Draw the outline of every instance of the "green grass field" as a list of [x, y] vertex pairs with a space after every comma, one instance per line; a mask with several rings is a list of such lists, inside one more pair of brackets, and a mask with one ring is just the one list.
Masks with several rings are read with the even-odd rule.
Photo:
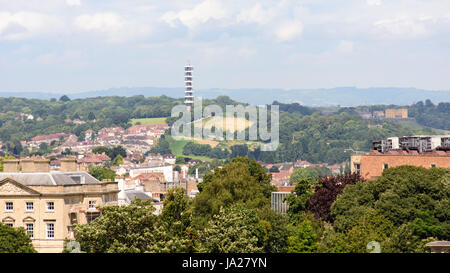
[[170, 136], [166, 136], [166, 140], [168, 141], [169, 145], [170, 148], [173, 154], [179, 157], [188, 157], [194, 159], [211, 162], [214, 159], [205, 156], [183, 155], [182, 151], [183, 151], [184, 146], [189, 142], [193, 142], [189, 140], [176, 140], [174, 139]]
[[158, 118], [149, 118], [131, 119], [131, 121], [132, 125], [136, 125], [138, 122], [143, 125], [163, 124], [167, 123], [166, 122], [166, 118], [168, 117], [160, 117]]

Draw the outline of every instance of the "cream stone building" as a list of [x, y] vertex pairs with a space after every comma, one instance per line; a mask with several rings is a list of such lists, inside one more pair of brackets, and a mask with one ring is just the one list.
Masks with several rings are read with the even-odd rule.
[[85, 224], [91, 222], [101, 214], [97, 206], [112, 205], [117, 205], [118, 186], [116, 182], [101, 182], [86, 172], [78, 171], [76, 159], [67, 158], [62, 160], [60, 171], [50, 171], [48, 160], [40, 159], [4, 160], [4, 172], [0, 172], [0, 222], [15, 227], [24, 227], [28, 235], [32, 238], [32, 242], [36, 250], [42, 253], [63, 251], [65, 239], [74, 239], [73, 228], [75, 224]]

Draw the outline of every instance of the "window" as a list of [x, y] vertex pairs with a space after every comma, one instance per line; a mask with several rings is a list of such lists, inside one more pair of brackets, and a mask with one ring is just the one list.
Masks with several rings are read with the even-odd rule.
[[47, 202], [47, 211], [54, 211], [54, 202]]
[[354, 164], [355, 169], [355, 173], [360, 174], [361, 172], [360, 168], [360, 164]]
[[12, 227], [13, 227], [13, 224], [11, 223], [6, 223], [7, 226]]
[[27, 235], [31, 238], [33, 238], [34, 235], [33, 231], [34, 233], [34, 225], [32, 224], [26, 224], [26, 231]]
[[384, 169], [388, 169], [389, 167], [390, 166], [386, 163], [384, 163], [384, 167], [383, 165]]
[[89, 201], [89, 209], [95, 209], [96, 207], [96, 201]]
[[26, 211], [33, 211], [34, 209], [34, 203], [32, 202], [26, 202]]
[[431, 164], [431, 168], [435, 168], [436, 166], [436, 164]]
[[13, 211], [13, 202], [6, 202], [5, 205], [5, 210], [8, 211]]
[[52, 223], [47, 223], [47, 232], [46, 232], [47, 234], [46, 235], [47, 239], [53, 239], [54, 237], [54, 224]]

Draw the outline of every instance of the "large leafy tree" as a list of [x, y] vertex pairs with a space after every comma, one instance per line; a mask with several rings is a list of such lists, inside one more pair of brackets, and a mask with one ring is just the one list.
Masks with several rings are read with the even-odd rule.
[[283, 253], [287, 252], [289, 243], [288, 238], [290, 233], [289, 228], [289, 223], [287, 217], [278, 213], [274, 211], [271, 208], [267, 207], [256, 211], [259, 219], [259, 224], [261, 227], [261, 231], [258, 237], [258, 246], [262, 248], [263, 252], [268, 253]]
[[363, 179], [357, 174], [353, 174], [347, 173], [343, 175], [323, 177], [319, 180], [314, 193], [311, 197], [307, 202], [307, 209], [313, 213], [317, 218], [320, 218], [325, 221], [331, 222], [334, 220], [331, 214], [330, 209], [337, 196], [343, 192], [344, 188], [348, 185], [355, 184]]
[[1, 223], [0, 224], [0, 253], [35, 253], [36, 251], [33, 246], [29, 237], [26, 233], [24, 227], [16, 228], [10, 227]]
[[291, 234], [288, 239], [289, 246], [287, 251], [290, 253], [313, 253], [317, 251], [318, 246], [320, 237], [320, 233], [315, 230], [313, 222], [310, 220], [305, 220], [295, 224], [291, 228]]
[[225, 165], [221, 168], [216, 168], [213, 173], [205, 175], [203, 182], [198, 185], [201, 191], [196, 197], [193, 204], [194, 208], [194, 215], [198, 217], [208, 217], [218, 213], [221, 207], [229, 207], [236, 203], [240, 203], [244, 204], [246, 208], [261, 208], [270, 206], [270, 195], [274, 188], [270, 184], [271, 178], [258, 163], [247, 158], [240, 157], [232, 159], [230, 163]]
[[172, 153], [170, 148], [169, 146], [169, 142], [164, 138], [160, 138], [157, 142], [147, 153], [164, 154], [170, 154]]
[[319, 247], [319, 252], [346, 253], [366, 253], [374, 249], [367, 249], [369, 242], [376, 242], [380, 244], [381, 252], [384, 248], [383, 245], [386, 240], [395, 229], [393, 224], [382, 214], [379, 211], [371, 210], [356, 221], [353, 227], [347, 231], [343, 232], [337, 232], [333, 230], [329, 230], [326, 234]]
[[151, 252], [194, 252], [197, 248], [199, 236], [197, 230], [192, 227], [191, 223], [192, 219], [190, 202], [187, 196], [184, 188], [170, 188], [164, 200], [162, 213], [158, 216], [158, 220], [155, 235], [155, 243], [150, 247]]
[[200, 252], [215, 253], [247, 253], [262, 252], [263, 248], [258, 246], [258, 235], [261, 231], [259, 229], [259, 220], [256, 211], [251, 209], [247, 209], [242, 206], [237, 205], [227, 209], [222, 207], [218, 214], [214, 215], [212, 219], [208, 223], [207, 228], [203, 231], [202, 242], [199, 249]]
[[156, 217], [154, 214], [154, 208], [152, 204], [152, 200], [143, 201], [139, 200], [133, 200], [129, 206], [106, 206], [101, 208], [102, 212], [102, 216], [89, 224], [75, 226], [76, 239], [80, 244], [82, 251], [89, 252], [111, 253], [120, 252], [120, 253], [133, 252], [137, 253], [149, 251], [151, 245], [155, 242], [154, 238]]
[[317, 183], [317, 182], [307, 178], [298, 180], [296, 185], [293, 191], [285, 198], [288, 205], [289, 206], [288, 211], [288, 215], [292, 218], [298, 218], [302, 213], [306, 211], [306, 206], [308, 201], [314, 193], [313, 191], [314, 187]]
[[[335, 227], [339, 230], [346, 230], [350, 228], [357, 218], [361, 216], [366, 212], [368, 208], [373, 208], [377, 209], [386, 215], [388, 219], [398, 226], [404, 223], [415, 221], [418, 231], [424, 235], [428, 234], [434, 236], [440, 235], [448, 237], [450, 233], [447, 226], [450, 213], [448, 209], [450, 202], [450, 170], [436, 168], [426, 169], [421, 167], [403, 166], [394, 168], [390, 168], [384, 171], [382, 176], [375, 180], [357, 184], [346, 188], [344, 192], [336, 201], [333, 205], [331, 210], [332, 214], [335, 219]], [[436, 232], [435, 224], [445, 227], [441, 232]]]
[[428, 239], [433, 238], [440, 240], [450, 240], [450, 214], [448, 209], [450, 205], [450, 170], [437, 168], [427, 169], [421, 167], [407, 166], [394, 167], [384, 171], [382, 176], [375, 180], [348, 186], [331, 207], [331, 214], [334, 219], [334, 230], [341, 235], [357, 228], [359, 222], [368, 217], [375, 210], [393, 225], [394, 229], [387, 231], [385, 238], [379, 238], [390, 252], [425, 252], [424, 244]]

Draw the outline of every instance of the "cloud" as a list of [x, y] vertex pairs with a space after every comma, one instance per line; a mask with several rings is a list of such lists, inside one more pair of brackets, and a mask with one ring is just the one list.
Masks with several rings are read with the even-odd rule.
[[114, 31], [123, 28], [124, 24], [124, 19], [119, 15], [115, 13], [110, 12], [108, 13], [97, 13], [92, 15], [88, 14], [81, 15], [75, 18], [74, 24], [81, 29], [90, 31], [94, 30], [104, 32]]
[[281, 24], [277, 27], [276, 26], [275, 33], [274, 33], [279, 42], [285, 42], [293, 40], [297, 38], [299, 38], [303, 31], [303, 27], [302, 23], [298, 20], [293, 20], [291, 21], [287, 21]]
[[382, 0], [368, 0], [366, 1], [367, 5], [372, 6], [380, 6], [382, 4], [381, 1]]
[[108, 42], [121, 42], [134, 39], [141, 39], [146, 37], [151, 31], [150, 25], [145, 23], [127, 19], [116, 13], [112, 12], [103, 12], [105, 13], [86, 14], [80, 15], [75, 18], [74, 23], [75, 27], [82, 31], [105, 34]]
[[40, 13], [34, 12], [22, 11], [16, 13], [4, 12], [0, 12], [0, 40], [23, 40], [32, 38], [43, 34], [60, 31], [63, 27], [63, 22], [56, 17]]
[[352, 41], [342, 40], [341, 42], [340, 40], [338, 47], [338, 51], [344, 53], [349, 53], [353, 52], [354, 47], [354, 43]]
[[242, 22], [247, 23], [252, 23], [265, 24], [269, 22], [272, 16], [270, 15], [268, 11], [264, 10], [263, 9], [259, 3], [256, 4], [256, 5], [249, 9], [245, 9], [241, 10], [236, 19], [238, 23]]
[[397, 18], [379, 20], [374, 23], [375, 28], [379, 32], [384, 36], [387, 34], [396, 37], [414, 38], [416, 37], [425, 35], [428, 32], [423, 21], [429, 20], [424, 17], [420, 19], [416, 19], [409, 17], [403, 16], [401, 17], [395, 17]]
[[69, 6], [80, 6], [81, 4], [81, 0], [66, 0], [66, 4]]
[[212, 20], [218, 20], [223, 19], [227, 16], [227, 12], [226, 8], [222, 5], [220, 1], [216, 0], [204, 0], [204, 1], [194, 7], [195, 8], [182, 10], [178, 12], [174, 12], [172, 11], [164, 13], [161, 19], [165, 22], [172, 26], [175, 26], [177, 22], [181, 22], [181, 23], [191, 29], [201, 24], [207, 23]]
[[53, 66], [76, 67], [82, 67], [88, 64], [85, 60], [85, 55], [83, 52], [75, 50], [67, 50], [61, 53], [56, 53], [52, 52], [39, 55], [34, 59], [34, 62], [39, 65]]

